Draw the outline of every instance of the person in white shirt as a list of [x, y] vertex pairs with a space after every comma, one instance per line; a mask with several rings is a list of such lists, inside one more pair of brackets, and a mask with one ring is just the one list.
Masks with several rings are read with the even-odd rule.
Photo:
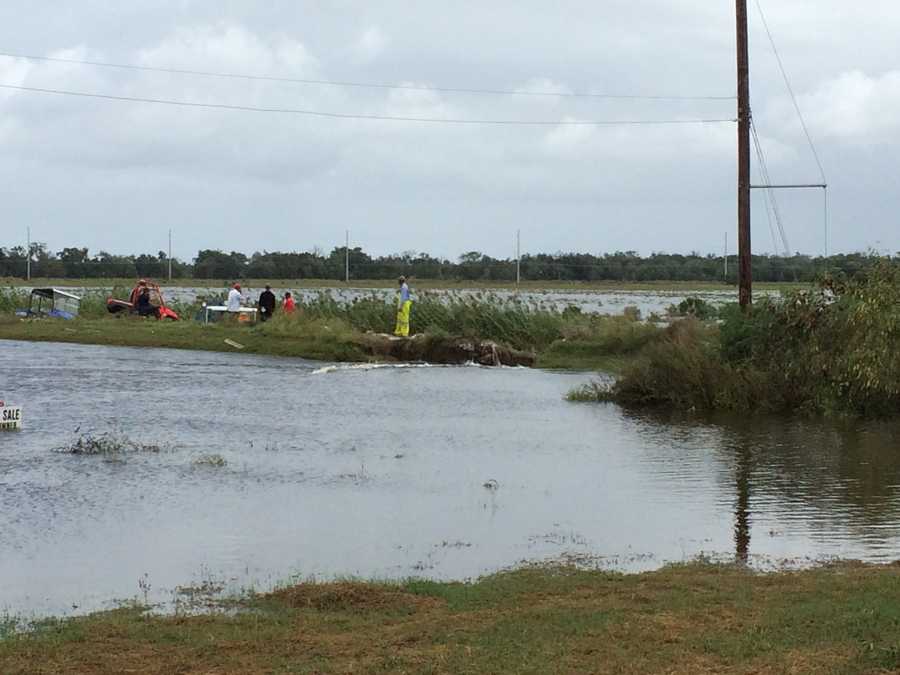
[[227, 301], [227, 311], [230, 313], [239, 313], [241, 308], [242, 295], [241, 294], [241, 284], [235, 283], [230, 291], [229, 290]]

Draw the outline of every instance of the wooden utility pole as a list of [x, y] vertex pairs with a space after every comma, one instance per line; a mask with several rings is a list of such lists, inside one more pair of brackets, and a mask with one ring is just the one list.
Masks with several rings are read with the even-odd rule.
[[517, 230], [516, 245], [516, 287], [518, 290], [520, 283], [520, 262], [521, 258], [520, 247], [520, 230]]
[[349, 247], [350, 235], [350, 231], [348, 228], [346, 231], [345, 258], [345, 283], [349, 284], [350, 268], [350, 252]]
[[750, 187], [750, 130], [751, 116], [749, 86], [749, 60], [747, 0], [736, 0], [737, 44], [738, 167], [738, 267], [739, 301], [741, 307], [746, 309], [752, 304], [751, 222]]

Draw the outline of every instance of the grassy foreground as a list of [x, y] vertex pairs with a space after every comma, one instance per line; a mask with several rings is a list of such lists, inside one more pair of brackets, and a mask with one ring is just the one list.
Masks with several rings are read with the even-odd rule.
[[237, 601], [237, 611], [201, 616], [149, 616], [138, 606], [73, 619], [44, 621], [28, 634], [11, 634], [0, 640], [0, 671], [7, 675], [42, 673], [455, 673], [888, 673], [900, 669], [900, 566], [876, 567], [848, 564], [799, 572], [759, 575], [742, 568], [697, 563], [636, 575], [557, 569], [527, 569], [488, 577], [472, 584], [411, 581], [396, 585], [369, 583], [304, 584]]

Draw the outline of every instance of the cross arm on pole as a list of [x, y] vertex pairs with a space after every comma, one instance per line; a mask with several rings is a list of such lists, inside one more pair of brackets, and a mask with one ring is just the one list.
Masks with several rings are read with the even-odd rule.
[[812, 184], [778, 184], [756, 185], [750, 185], [750, 189], [805, 189], [816, 188], [825, 189], [828, 187], [826, 183], [816, 183]]

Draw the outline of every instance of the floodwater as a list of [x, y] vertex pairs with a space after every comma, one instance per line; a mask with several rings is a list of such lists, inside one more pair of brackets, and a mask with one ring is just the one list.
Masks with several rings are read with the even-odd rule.
[[[24, 408], [24, 430], [0, 434], [0, 611], [24, 616], [86, 612], [129, 597], [167, 603], [183, 585], [264, 589], [289, 579], [346, 577], [466, 579], [526, 562], [567, 559], [631, 572], [706, 555], [766, 565], [772, 561], [807, 562], [836, 556], [884, 563], [900, 557], [900, 425], [831, 425], [782, 419], [703, 420], [632, 414], [612, 405], [566, 403], [562, 396], [589, 375], [502, 368], [341, 366], [247, 355], [0, 341], [0, 399]], [[74, 455], [58, 451], [86, 433], [111, 432], [159, 449], [137, 448], [118, 456]], [[196, 464], [198, 457], [218, 453], [226, 465]]]
[[[627, 307], [637, 307], [645, 317], [653, 313], [663, 316], [671, 305], [677, 305], [687, 297], [698, 297], [715, 306], [737, 302], [737, 290], [706, 290], [690, 291], [682, 289], [677, 291], [649, 290], [632, 291], [624, 290], [610, 291], [582, 290], [564, 291], [550, 290], [536, 291], [456, 289], [452, 290], [429, 290], [427, 294], [438, 297], [457, 297], [488, 296], [502, 300], [516, 299], [529, 305], [551, 308], [561, 311], [571, 306], [586, 312], [614, 315], [621, 315]], [[326, 292], [340, 302], [351, 302], [359, 298], [376, 297], [391, 301], [395, 295], [394, 289], [362, 289], [341, 287], [325, 288], [306, 288], [285, 286], [274, 289], [279, 296], [285, 291], [290, 291], [298, 300], [309, 301]], [[226, 295], [228, 288], [182, 287], [164, 287], [164, 293], [168, 302], [194, 303], [197, 299]], [[255, 302], [263, 289], [245, 286], [242, 293], [248, 302]], [[112, 289], [92, 288], [67, 288], [71, 292], [82, 295], [89, 293], [109, 293]], [[778, 291], [758, 291], [757, 295], [777, 295]], [[412, 297], [416, 300], [416, 289]]]

